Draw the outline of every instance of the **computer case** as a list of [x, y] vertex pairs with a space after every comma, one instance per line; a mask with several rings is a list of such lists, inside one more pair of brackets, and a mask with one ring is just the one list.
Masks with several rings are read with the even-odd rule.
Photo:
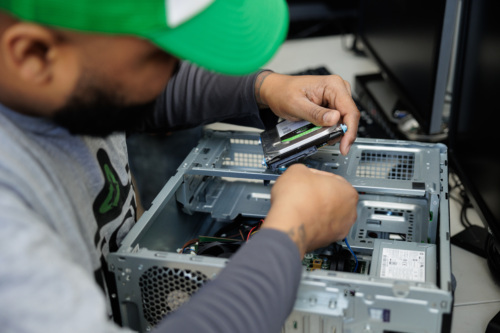
[[[311, 261], [320, 257], [320, 252], [308, 253], [303, 262], [304, 268], [294, 309], [283, 326], [282, 332], [380, 332], [434, 332], [449, 331], [453, 306], [450, 248], [447, 149], [445, 145], [405, 141], [358, 138], [347, 156], [340, 155], [338, 145], [322, 147], [317, 153], [300, 162], [310, 167], [344, 176], [359, 191], [358, 217], [347, 238], [360, 264], [354, 273], [351, 256], [343, 267], [330, 265], [310, 265]], [[270, 206], [270, 189], [279, 175], [261, 165], [263, 155], [257, 132], [206, 131], [205, 136], [191, 152], [126, 237], [118, 251], [108, 256], [109, 268], [116, 278], [117, 295], [123, 325], [141, 332], [150, 331], [163, 318], [180, 306], [208, 280], [215, 278], [230, 258], [194, 255], [195, 249], [185, 252], [187, 242], [201, 236], [213, 236], [217, 230], [238, 218], [264, 218]], [[345, 250], [343, 241], [335, 246]]]

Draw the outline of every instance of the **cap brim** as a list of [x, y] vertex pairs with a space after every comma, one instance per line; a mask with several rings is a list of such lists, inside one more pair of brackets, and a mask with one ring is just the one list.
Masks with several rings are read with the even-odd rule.
[[188, 21], [173, 29], [146, 33], [144, 36], [157, 45], [168, 52], [182, 59], [187, 60], [201, 67], [224, 74], [235, 75], [242, 75], [254, 72], [267, 63], [272, 57], [286, 38], [289, 23], [288, 8], [284, 0], [277, 1], [263, 0], [251, 0], [247, 1], [215, 1], [205, 10]]

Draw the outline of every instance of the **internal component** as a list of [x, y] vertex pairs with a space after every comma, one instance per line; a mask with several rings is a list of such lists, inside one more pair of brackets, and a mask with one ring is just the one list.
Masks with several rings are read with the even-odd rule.
[[276, 127], [261, 133], [260, 137], [264, 155], [263, 164], [273, 171], [278, 170], [315, 153], [319, 148], [340, 137], [347, 131], [347, 126], [343, 124], [337, 126], [327, 127], [318, 127], [306, 121], [294, 122], [288, 121], [284, 121], [279, 123]]
[[260, 227], [263, 223], [263, 219], [256, 219], [239, 216], [236, 219], [225, 224], [211, 236], [200, 236], [185, 243], [182, 248], [177, 251], [180, 253], [188, 253], [194, 255], [202, 255], [214, 257], [228, 258], [238, 250], [240, 246], [250, 239], [252, 235], [259, 231]]
[[[239, 216], [233, 221], [227, 222], [211, 236], [200, 236], [187, 242], [178, 251], [178, 253], [224, 258], [229, 258], [260, 229], [264, 219], [256, 219]], [[329, 270], [347, 272], [354, 272], [367, 274], [367, 264], [370, 260], [363, 260], [359, 261], [346, 242], [347, 248], [340, 243], [333, 243], [328, 246], [306, 254], [302, 262], [307, 271], [320, 270]]]
[[306, 254], [301, 264], [306, 268], [307, 271], [322, 270], [328, 270], [344, 272], [354, 272], [363, 274], [367, 274], [367, 268], [368, 260], [358, 260], [357, 256], [356, 256], [346, 248], [339, 243], [333, 243], [328, 246]]

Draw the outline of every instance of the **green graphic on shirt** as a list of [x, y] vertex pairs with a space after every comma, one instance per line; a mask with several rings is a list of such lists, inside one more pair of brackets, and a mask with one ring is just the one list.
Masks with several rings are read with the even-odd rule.
[[108, 193], [106, 197], [102, 203], [99, 208], [99, 213], [103, 214], [109, 211], [113, 208], [117, 206], [120, 199], [120, 187], [118, 182], [115, 176], [111, 170], [108, 164], [105, 164], [103, 170], [104, 168], [104, 173], [106, 178], [109, 185], [108, 189]]
[[[117, 171], [111, 162], [107, 152], [103, 149], [99, 149], [96, 155], [99, 166], [102, 172], [104, 182], [100, 191], [94, 200], [92, 208], [97, 224], [97, 228], [94, 239], [96, 246], [101, 240], [101, 229], [108, 223], [116, 219], [123, 214], [125, 219], [129, 218], [129, 214], [123, 212], [128, 211], [132, 208], [135, 213], [135, 197], [130, 195], [132, 188], [131, 182], [127, 178], [127, 182], [123, 184]], [[117, 248], [116, 244], [109, 243], [110, 248]], [[128, 175], [129, 172], [128, 165], [125, 165], [125, 170]], [[110, 241], [115, 238], [111, 237]]]

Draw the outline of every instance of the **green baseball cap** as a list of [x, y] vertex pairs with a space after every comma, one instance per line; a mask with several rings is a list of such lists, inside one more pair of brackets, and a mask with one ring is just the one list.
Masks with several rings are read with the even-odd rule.
[[288, 29], [288, 9], [285, 0], [0, 0], [0, 8], [23, 20], [49, 26], [85, 32], [136, 36], [147, 39], [169, 53], [207, 69], [229, 75], [242, 75], [254, 72], [270, 60], [284, 40]]

